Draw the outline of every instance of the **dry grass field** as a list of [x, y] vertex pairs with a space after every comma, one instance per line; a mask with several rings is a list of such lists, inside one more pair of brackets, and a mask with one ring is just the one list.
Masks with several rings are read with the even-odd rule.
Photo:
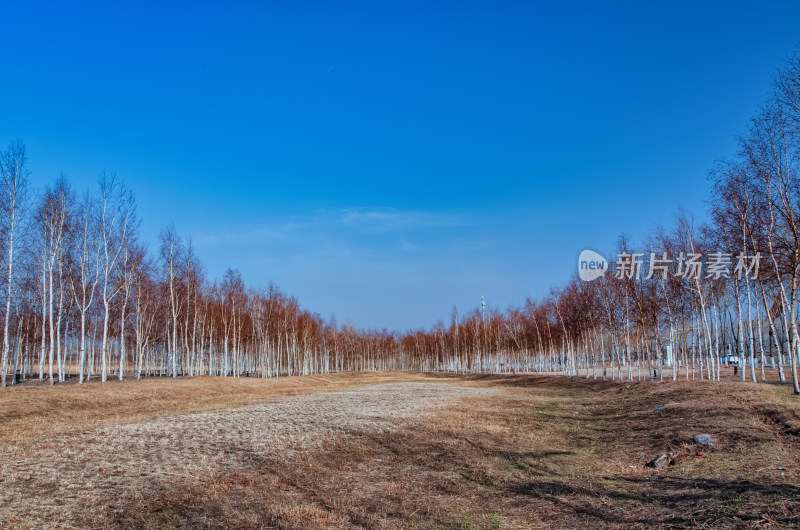
[[[795, 527], [800, 525], [800, 402], [786, 385], [724, 382], [618, 382], [535, 376], [455, 376], [391, 373], [370, 373], [284, 378], [269, 380], [203, 378], [60, 386], [24, 386], [0, 391], [0, 525], [5, 527], [176, 528], [411, 528], [680, 527]], [[714, 447], [695, 446], [691, 438], [704, 432], [715, 439]], [[665, 452], [670, 463], [659, 469], [646, 468], [645, 463]]]

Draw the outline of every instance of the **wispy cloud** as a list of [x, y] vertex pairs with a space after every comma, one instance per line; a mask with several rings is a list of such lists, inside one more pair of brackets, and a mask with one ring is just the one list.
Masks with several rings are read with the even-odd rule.
[[[229, 266], [239, 267], [248, 282], [258, 285], [274, 282], [315, 310], [327, 315], [335, 313], [343, 319], [352, 318], [362, 325], [388, 325], [392, 318], [410, 319], [399, 314], [406, 308], [413, 308], [414, 318], [425, 322], [446, 316], [456, 303], [461, 307], [479, 300], [480, 295], [510, 289], [511, 278], [504, 273], [515, 266], [504, 261], [510, 247], [502, 232], [498, 232], [492, 219], [458, 212], [437, 212], [383, 208], [348, 208], [337, 210], [321, 210], [282, 218], [266, 217], [250, 226], [221, 229], [194, 237], [196, 245], [202, 252], [211, 276], [217, 276]], [[418, 300], [437, 299], [435, 303], [418, 305]]]
[[[392, 209], [348, 208], [339, 210], [320, 210], [309, 214], [295, 215], [283, 220], [266, 218], [253, 225], [206, 232], [195, 238], [196, 244], [208, 247], [225, 246], [236, 246], [247, 242], [255, 244], [296, 240], [300, 238], [310, 242], [335, 238], [356, 238], [360, 236], [379, 233], [386, 234], [396, 233], [399, 237], [411, 235], [418, 231], [429, 231], [435, 229], [455, 229], [462, 227], [466, 229], [480, 223], [473, 217], [468, 217], [462, 214], [446, 212], [405, 211]], [[401, 239], [406, 250], [420, 247], [409, 243], [407, 239]]]
[[462, 214], [418, 211], [404, 211], [389, 209], [346, 209], [337, 213], [342, 224], [376, 230], [407, 230], [440, 227], [448, 227], [465, 226], [475, 223]]

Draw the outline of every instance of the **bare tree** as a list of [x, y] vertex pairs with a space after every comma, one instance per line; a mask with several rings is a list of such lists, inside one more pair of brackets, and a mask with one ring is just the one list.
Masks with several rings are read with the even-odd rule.
[[2, 363], [0, 370], [2, 382], [2, 386], [6, 386], [6, 380], [9, 352], [9, 332], [13, 285], [13, 272], [15, 244], [19, 232], [17, 228], [19, 221], [21, 210], [24, 204], [28, 177], [26, 147], [18, 141], [10, 145], [5, 152], [0, 153], [0, 183], [3, 195], [0, 199], [0, 211], [2, 215], [2, 229], [4, 229], [7, 260], [6, 267], [6, 305], [4, 329]]
[[183, 260], [184, 249], [180, 236], [176, 233], [175, 228], [171, 225], [161, 233], [160, 255], [163, 267], [166, 274], [169, 288], [169, 302], [172, 319], [171, 348], [172, 378], [177, 377], [178, 350], [178, 322], [183, 300], [178, 291], [178, 281], [179, 269]]
[[108, 347], [109, 327], [112, 302], [122, 289], [122, 283], [114, 277], [118, 260], [130, 237], [134, 224], [135, 206], [133, 196], [123, 185], [117, 182], [115, 174], [103, 173], [99, 181], [100, 193], [100, 214], [99, 227], [101, 251], [101, 261], [103, 276], [103, 284], [101, 293], [103, 305], [103, 332], [101, 346], [101, 379], [104, 383], [107, 379], [108, 365]]
[[86, 322], [87, 314], [93, 303], [100, 275], [100, 252], [101, 248], [98, 230], [97, 203], [87, 192], [78, 207], [76, 218], [76, 231], [75, 244], [71, 249], [74, 255], [72, 261], [75, 269], [71, 275], [71, 291], [78, 311], [80, 323], [79, 356], [78, 363], [79, 383], [83, 383], [86, 370]]

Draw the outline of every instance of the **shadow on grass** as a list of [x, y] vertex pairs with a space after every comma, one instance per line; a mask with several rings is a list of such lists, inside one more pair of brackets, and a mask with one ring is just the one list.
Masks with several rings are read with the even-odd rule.
[[781, 483], [765, 484], [745, 480], [741, 481], [703, 478], [659, 477], [631, 477], [609, 476], [585, 485], [568, 484], [560, 481], [539, 480], [509, 484], [504, 490], [520, 499], [545, 501], [556, 506], [558, 511], [608, 524], [665, 524], [671, 526], [693, 526], [698, 524], [729, 525], [747, 525], [759, 522], [793, 526], [800, 523], [800, 488], [796, 485]]

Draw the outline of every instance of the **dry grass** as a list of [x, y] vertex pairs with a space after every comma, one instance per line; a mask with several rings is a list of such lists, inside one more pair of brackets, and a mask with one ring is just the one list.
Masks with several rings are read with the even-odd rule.
[[165, 416], [223, 409], [251, 404], [268, 398], [322, 391], [333, 391], [365, 385], [404, 381], [425, 381], [425, 375], [385, 372], [351, 373], [268, 379], [203, 377], [189, 378], [158, 378], [120, 382], [111, 379], [108, 383], [92, 382], [81, 385], [29, 385], [0, 389], [0, 445], [11, 443], [16, 445], [36, 440], [41, 437], [95, 426], [121, 424]]
[[[217, 403], [196, 393], [217, 384], [214, 380], [165, 382], [196, 387], [181, 398], [166, 397], [132, 410], [125, 425], [113, 425], [96, 402], [85, 417], [92, 420], [91, 437], [81, 436], [81, 416], [76, 416], [70, 432], [56, 431], [35, 438], [35, 453], [26, 453], [40, 474], [53, 466], [40, 462], [42, 451], [71, 450], [81, 464], [70, 472], [81, 494], [57, 489], [61, 478], [33, 473], [27, 485], [40, 499], [36, 512], [18, 516], [18, 525], [60, 521], [82, 526], [169, 528], [426, 528], [647, 527], [747, 527], [800, 526], [800, 404], [785, 385], [700, 382], [665, 383], [596, 381], [555, 377], [431, 376], [407, 374], [355, 374], [268, 382], [242, 381], [258, 398], [243, 392], [225, 401], [223, 387]], [[107, 478], [88, 465], [116, 455], [99, 441], [105, 441], [140, 460], [143, 452], [151, 465], [133, 473], [111, 466]], [[85, 494], [91, 508], [62, 520], [64, 499]], [[703, 431], [717, 440], [709, 455], [700, 457], [691, 437]], [[266, 429], [288, 443], [260, 445], [251, 433]], [[659, 453], [670, 453], [672, 464], [656, 471], [643, 465]], [[184, 399], [178, 406], [194, 414], [172, 415], [169, 402]], [[16, 509], [3, 499], [0, 508], [4, 522]], [[249, 404], [240, 410], [220, 410], [220, 403]], [[125, 481], [119, 477], [143, 473], [148, 480]], [[153, 480], [154, 469], [172, 471]], [[190, 467], [192, 472], [176, 472], [176, 464]], [[316, 387], [339, 392], [311, 394]], [[434, 381], [458, 382], [458, 385], [430, 385]], [[374, 393], [359, 386], [381, 384]], [[304, 394], [280, 399], [281, 392]], [[16, 456], [6, 451], [6, 466]], [[177, 451], [167, 449], [187, 439]], [[270, 413], [270, 422], [255, 425]]]
[[[358, 438], [333, 440], [325, 446], [285, 461], [270, 459], [234, 475], [217, 476], [197, 488], [178, 481], [163, 495], [144, 506], [131, 507], [115, 522], [135, 526], [266, 528], [422, 528], [679, 527], [732, 527], [797, 526], [800, 522], [800, 448], [796, 430], [800, 425], [800, 407], [785, 386], [703, 382], [658, 385], [634, 382], [617, 383], [537, 377], [470, 377], [462, 382], [499, 389], [499, 395], [463, 399], [461, 404], [438, 411], [434, 421], [415, 421], [386, 433], [370, 433]], [[710, 456], [699, 456], [691, 438], [704, 431], [718, 440]], [[673, 465], [656, 471], [643, 465], [661, 452], [673, 453]], [[293, 512], [292, 507], [304, 507], [307, 512]]]
[[[387, 431], [412, 416], [424, 418], [433, 410], [454, 403], [464, 395], [490, 395], [490, 390], [455, 386], [432, 382], [376, 383], [355, 388], [340, 384], [338, 390], [271, 397], [256, 404], [187, 414], [173, 414], [119, 425], [83, 426], [77, 431], [40, 436], [32, 443], [5, 446], [5, 458], [0, 458], [0, 474], [4, 487], [5, 521], [12, 521], [18, 526], [36, 526], [50, 522], [64, 525], [78, 521], [93, 525], [105, 521], [121, 507], [158, 494], [168, 482], [176, 478], [198, 486], [215, 476], [237, 474], [269, 458], [285, 460], [291, 455], [304, 453], [332, 439]], [[389, 377], [362, 377], [362, 382], [379, 382]]]

